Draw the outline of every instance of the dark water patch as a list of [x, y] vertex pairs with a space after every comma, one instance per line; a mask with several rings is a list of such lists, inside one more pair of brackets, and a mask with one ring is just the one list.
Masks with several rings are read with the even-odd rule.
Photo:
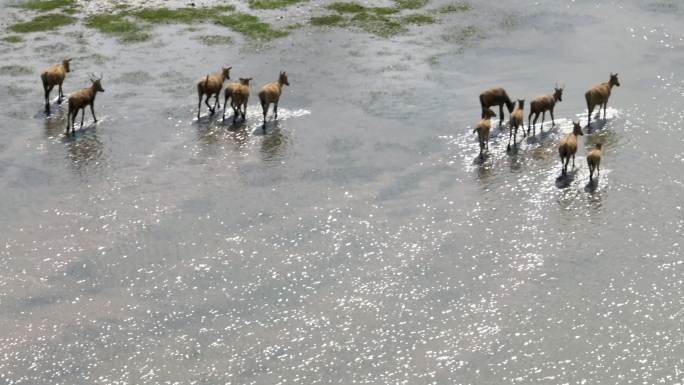
[[249, 0], [248, 4], [250, 8], [255, 9], [276, 9], [285, 8], [295, 4], [307, 1], [308, 0]]
[[18, 33], [26, 33], [46, 31], [54, 30], [67, 25], [73, 24], [76, 20], [74, 17], [64, 14], [58, 13], [53, 13], [51, 14], [41, 15], [36, 17], [29, 21], [16, 23], [9, 26], [8, 30]]
[[19, 65], [4, 65], [0, 67], [0, 76], [4, 76], [17, 77], [29, 75], [34, 74], [34, 72], [31, 68]]

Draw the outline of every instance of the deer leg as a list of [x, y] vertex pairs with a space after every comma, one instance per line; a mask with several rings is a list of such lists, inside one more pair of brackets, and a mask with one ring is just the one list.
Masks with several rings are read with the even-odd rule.
[[69, 109], [67, 115], [66, 131], [67, 135], [69, 131], [69, 126], [70, 118], [72, 113], [71, 109]]
[[575, 155], [573, 154], [572, 158], [572, 162], [573, 170], [575, 169]]
[[531, 111], [528, 116], [528, 127], [527, 134], [529, 134], [532, 127], [531, 118], [533, 114], [533, 112]]
[[83, 127], [84, 122], [85, 108], [86, 107], [84, 107], [82, 108], [81, 109], [82, 113], [82, 117], [80, 125], [80, 129], [84, 128]]
[[536, 135], [536, 124], [538, 120], [539, 116], [539, 112], [535, 113], [535, 118], [533, 122], [533, 128], [532, 126], [533, 134], [534, 135]]
[[223, 113], [222, 120], [225, 120], [225, 114], [228, 107], [228, 97], [227, 94], [224, 98], [224, 108]]
[[275, 115], [274, 118], [277, 119], [278, 111], [277, 113], [278, 107], [278, 103], [276, 103], [278, 102], [274, 103], [274, 111]]
[[221, 107], [219, 100], [219, 93], [217, 93], [216, 92], [215, 97], [214, 109], [215, 111], [218, 105], [219, 110]]
[[61, 83], [57, 86], [59, 86], [58, 91], [59, 91], [58, 100], [58, 104], [61, 104], [63, 96], [62, 85], [62, 83]]
[[500, 111], [499, 116], [499, 127], [501, 127], [504, 119], [503, 104], [500, 104], [499, 107]]
[[200, 119], [201, 105], [202, 98], [202, 94], [199, 94], [198, 109], [197, 113], [197, 117], [198, 121]]
[[553, 111], [553, 107], [551, 110], [550, 108], [550, 113], [552, 120], [552, 127], [556, 126], [555, 125], [555, 120]]
[[46, 85], [44, 85], [45, 106], [47, 113], [51, 112], [50, 111], [49, 99], [49, 95], [50, 91]]
[[513, 127], [511, 127], [513, 126], [509, 127], [509, 142], [507, 147], [510, 151], [511, 145], [511, 141], [513, 133]]
[[269, 104], [262, 102], [261, 107], [262, 105], [263, 117], [263, 124], [265, 130], [266, 122], [266, 118], [269, 105]]
[[604, 110], [604, 119], [606, 119], [606, 115], [607, 101], [604, 104], [603, 108]]
[[545, 115], [546, 111], [543, 111], [542, 114], [542, 119], [540, 127], [540, 131], [543, 131], [543, 124], [545, 119]]
[[588, 115], [588, 120], [587, 127], [591, 126], [590, 125], [591, 119], [591, 115], [593, 111], [593, 106], [589, 103], [587, 103]]
[[213, 115], [214, 111], [212, 107], [209, 103], [208, 101], [210, 97], [210, 96], [208, 93], [205, 99], [205, 104], [209, 109], [211, 114]]
[[234, 100], [233, 100], [231, 104], [231, 108], [232, 106], [234, 117], [233, 115], [233, 120], [234, 124], [237, 120], [240, 114], [239, 105], [236, 104]]
[[243, 110], [243, 115], [242, 113], [243, 119], [243, 121], [246, 120], [247, 104], [248, 103], [244, 103]]
[[96, 122], [96, 124], [98, 120], [97, 120], [94, 110], [94, 104], [93, 102], [90, 106], [92, 117], [93, 115], [94, 122]]

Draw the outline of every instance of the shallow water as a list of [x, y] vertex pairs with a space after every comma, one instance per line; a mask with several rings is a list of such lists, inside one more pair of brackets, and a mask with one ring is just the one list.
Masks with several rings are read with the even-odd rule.
[[[267, 45], [253, 45], [234, 35], [235, 45], [215, 47], [198, 44], [198, 36], [227, 34], [213, 25], [192, 32], [181, 26], [159, 27], [152, 42], [126, 46], [98, 33], [78, 34], [79, 26], [67, 28], [53, 36], [16, 45], [0, 43], [5, 65], [25, 66], [0, 71], [0, 192], [0, 244], [0, 384], [288, 384], [487, 384], [682, 383], [684, 376], [682, 213], [684, 79], [678, 74], [684, 59], [683, 7], [674, 1], [477, 2], [472, 12], [444, 16], [441, 22], [386, 41], [363, 33], [305, 27]], [[563, 100], [556, 108], [556, 127], [548, 122], [536, 138], [519, 138], [517, 149], [507, 152], [508, 130], [494, 130], [487, 158], [480, 163], [473, 127], [480, 115], [477, 94], [486, 87], [503, 84], [515, 99], [550, 93], [555, 82], [567, 84]], [[58, 61], [64, 51], [75, 58], [65, 92], [86, 85], [88, 72], [103, 72], [105, 93], [97, 96], [97, 125], [87, 112], [85, 128], [66, 138], [64, 107], [53, 106], [53, 115], [45, 117], [38, 74], [45, 64]], [[254, 76], [248, 122], [241, 126], [205, 115], [197, 121], [195, 81], [226, 63], [233, 66], [232, 77]], [[582, 93], [591, 85], [607, 80], [610, 71], [619, 72], [622, 86], [614, 89], [606, 116], [581, 138], [575, 170], [561, 180], [556, 144], [577, 119], [587, 122]], [[262, 130], [255, 95], [259, 85], [275, 80], [279, 70], [288, 70], [290, 81], [279, 106], [279, 119]], [[584, 155], [595, 142], [605, 143], [599, 183], [590, 186]], [[484, 26], [480, 34], [464, 39], [460, 31], [469, 24]]]

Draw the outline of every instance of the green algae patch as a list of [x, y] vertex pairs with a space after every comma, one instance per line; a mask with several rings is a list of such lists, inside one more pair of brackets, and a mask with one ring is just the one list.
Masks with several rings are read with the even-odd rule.
[[436, 9], [438, 13], [453, 13], [464, 12], [468, 11], [472, 9], [472, 7], [470, 4], [462, 2], [456, 2], [458, 3], [445, 4]]
[[219, 16], [215, 18], [215, 23], [228, 28], [234, 31], [256, 40], [270, 40], [286, 36], [290, 33], [288, 31], [274, 30], [270, 24], [262, 22], [255, 16], [243, 13], [232, 13], [234, 14]]
[[24, 40], [21, 36], [17, 35], [10, 35], [2, 38], [2, 41], [9, 43], [13, 43], [14, 44], [23, 42]]
[[473, 25], [470, 25], [465, 27], [459, 28], [454, 28], [449, 31], [450, 33], [442, 35], [443, 40], [447, 42], [453, 43], [457, 43], [462, 45], [472, 41], [483, 37], [484, 36], [482, 32], [478, 27]]
[[418, 25], [431, 24], [437, 21], [433, 16], [422, 14], [410, 14], [405, 16], [401, 17], [401, 21], [407, 24], [413, 24]]
[[308, 0], [249, 0], [248, 4], [250, 8], [255, 9], [278, 9], [285, 8], [292, 5], [303, 2]]
[[336, 26], [340, 26], [346, 23], [348, 21], [343, 17], [336, 14], [331, 15], [317, 16], [310, 18], [310, 23], [315, 26], [319, 26], [323, 27], [327, 26], [329, 27]]
[[27, 0], [15, 4], [14, 7], [25, 9], [37, 11], [50, 11], [61, 8], [73, 7], [76, 5], [74, 0]]
[[85, 23], [87, 27], [95, 29], [103, 33], [118, 36], [122, 42], [127, 42], [131, 43], [144, 41], [149, 39], [150, 35], [140, 26], [127, 18], [125, 14], [103, 14], [101, 15], [94, 15], [86, 18]]
[[406, 31], [405, 29], [400, 21], [390, 17], [373, 13], [364, 12], [355, 15], [351, 18], [350, 25], [381, 37], [392, 37]]
[[368, 9], [366, 7], [356, 2], [333, 2], [325, 7], [329, 9], [335, 11], [339, 13], [357, 13], [364, 12]]
[[230, 36], [216, 35], [204, 35], [206, 36], [201, 36], [194, 39], [206, 45], [210, 46], [223, 45], [229, 45], [233, 44], [233, 40]]
[[38, 16], [29, 21], [16, 23], [8, 27], [9, 30], [16, 33], [25, 33], [45, 31], [53, 30], [66, 25], [74, 23], [76, 20], [74, 17], [59, 13], [57, 14], [47, 14]]
[[204, 22], [209, 21], [222, 13], [234, 10], [233, 6], [219, 6], [210, 8], [181, 8], [177, 9], [157, 8], [153, 8], [143, 9], [127, 13], [128, 14], [152, 24], [161, 24], [182, 23], [189, 24], [199, 22]]
[[418, 9], [424, 7], [428, 2], [428, 0], [395, 0], [395, 3], [398, 8], [405, 9]]

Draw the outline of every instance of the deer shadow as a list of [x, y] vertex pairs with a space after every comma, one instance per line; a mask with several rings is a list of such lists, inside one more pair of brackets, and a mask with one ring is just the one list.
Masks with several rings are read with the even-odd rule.
[[596, 191], [598, 187], [599, 181], [599, 177], [598, 175], [593, 178], [593, 180], [588, 181], [584, 188], [584, 192], [592, 193]]
[[556, 178], [555, 184], [558, 189], [564, 189], [569, 187], [572, 183], [574, 181], [577, 170], [577, 168], [570, 169], [566, 174], [562, 174]]

